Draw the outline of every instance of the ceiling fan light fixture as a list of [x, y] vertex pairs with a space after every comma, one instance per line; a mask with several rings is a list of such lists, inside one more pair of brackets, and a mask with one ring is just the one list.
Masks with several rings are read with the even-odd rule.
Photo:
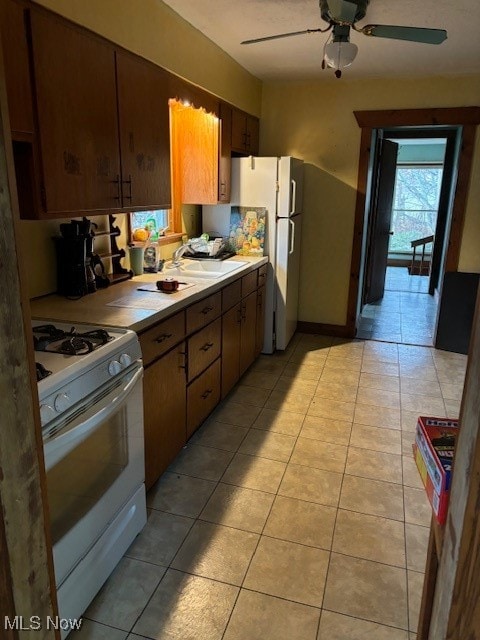
[[358, 48], [354, 43], [342, 41], [331, 41], [325, 47], [325, 61], [328, 66], [337, 70], [349, 66], [354, 60], [358, 52]]

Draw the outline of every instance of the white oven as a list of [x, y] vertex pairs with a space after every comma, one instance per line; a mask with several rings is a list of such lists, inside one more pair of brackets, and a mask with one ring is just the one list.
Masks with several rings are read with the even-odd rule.
[[79, 618], [146, 522], [144, 474], [143, 396], [142, 389], [143, 369], [137, 337], [131, 332], [122, 332], [117, 342], [114, 338], [100, 349], [74, 359], [54, 353], [36, 353], [36, 357], [48, 369], [57, 370], [39, 384], [51, 534], [60, 618]]

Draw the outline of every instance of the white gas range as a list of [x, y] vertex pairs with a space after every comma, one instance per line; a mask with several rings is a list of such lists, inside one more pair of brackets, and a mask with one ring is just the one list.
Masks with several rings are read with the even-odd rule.
[[144, 474], [143, 399], [142, 386], [143, 370], [139, 340], [133, 331], [37, 320], [32, 322], [45, 459], [55, 574], [60, 617], [79, 618], [146, 522]]

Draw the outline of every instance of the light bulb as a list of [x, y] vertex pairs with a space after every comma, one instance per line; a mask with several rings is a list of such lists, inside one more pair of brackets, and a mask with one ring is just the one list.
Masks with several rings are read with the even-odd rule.
[[339, 41], [337, 42], [329, 42], [325, 47], [325, 59], [328, 66], [335, 69], [340, 69], [349, 66], [355, 58], [358, 52], [358, 47], [354, 44], [350, 42]]

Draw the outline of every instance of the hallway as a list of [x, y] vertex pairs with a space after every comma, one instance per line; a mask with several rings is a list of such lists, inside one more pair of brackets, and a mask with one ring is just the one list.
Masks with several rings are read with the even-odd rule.
[[413, 459], [411, 447], [418, 414], [458, 417], [467, 357], [422, 347], [372, 341], [347, 341], [298, 333], [285, 353], [260, 357], [192, 439], [148, 495], [149, 516], [147, 525], [87, 611], [83, 629], [70, 637], [85, 640], [119, 640], [147, 638], [158, 640], [415, 640], [431, 511]]

